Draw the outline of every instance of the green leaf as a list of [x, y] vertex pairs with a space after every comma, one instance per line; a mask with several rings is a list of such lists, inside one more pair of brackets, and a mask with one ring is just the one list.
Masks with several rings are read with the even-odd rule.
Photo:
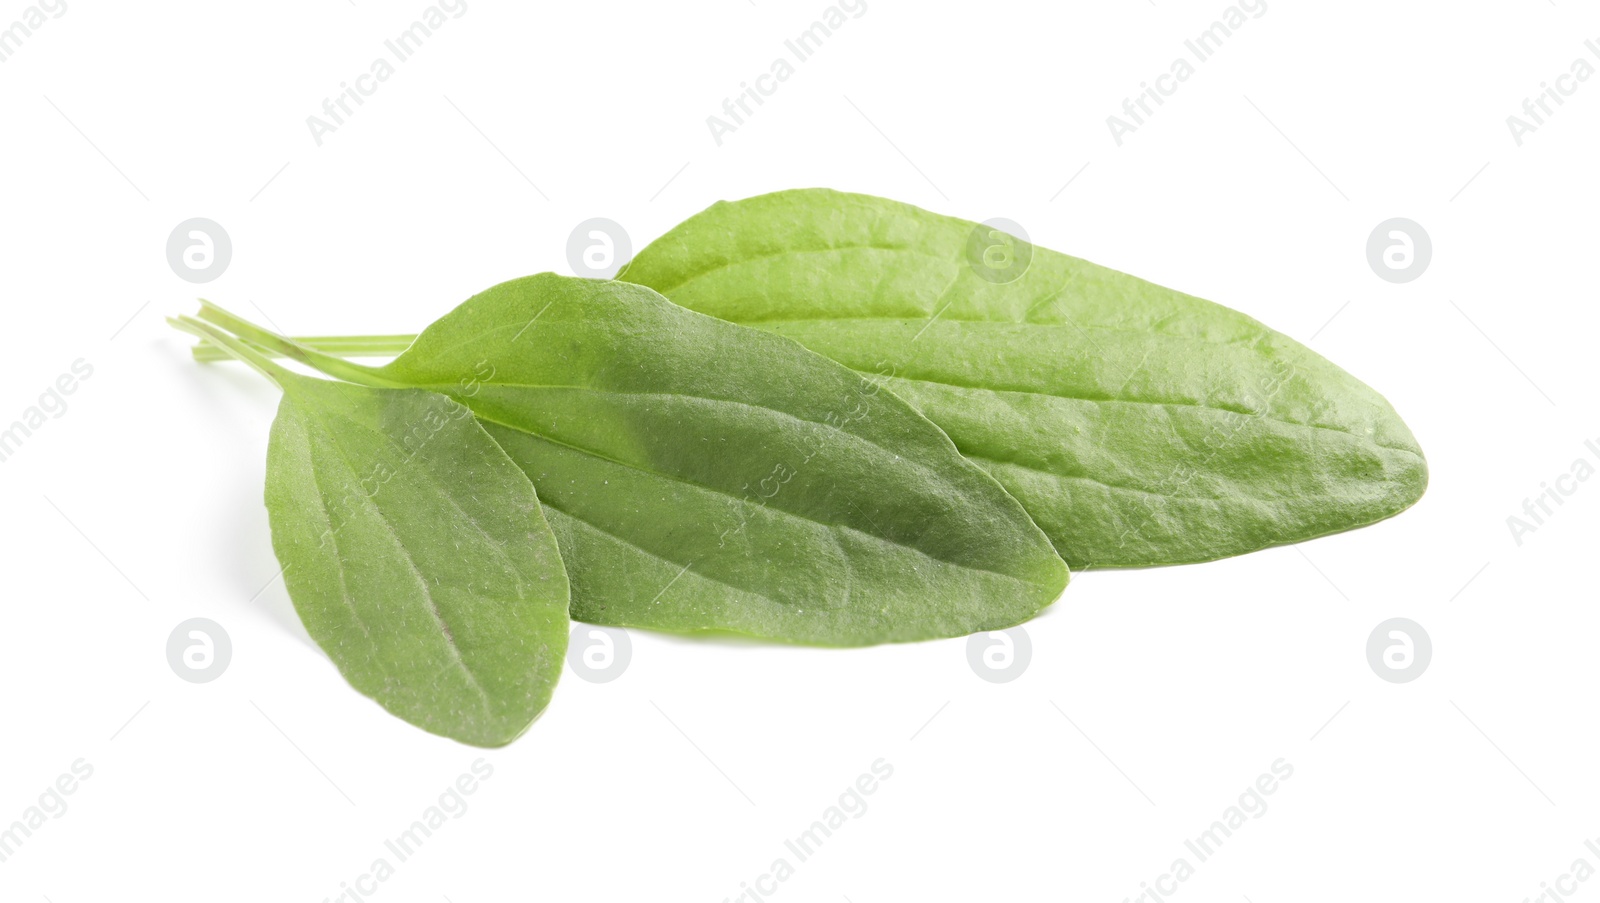
[[548, 703], [563, 664], [568, 631], [568, 586], [555, 540], [530, 482], [463, 407], [434, 392], [378, 389], [306, 378], [288, 382], [269, 444], [266, 502], [286, 585], [304, 624], [351, 684], [396, 715], [429, 731], [479, 746], [501, 746], [521, 735]]
[[1350, 529], [1394, 515], [1419, 499], [1428, 481], [1425, 460], [1409, 430], [1382, 396], [1309, 349], [1238, 312], [954, 218], [870, 196], [810, 188], [715, 204], [646, 247], [617, 278], [654, 288], [686, 308], [791, 338], [862, 373], [882, 374], [893, 391], [942, 427], [964, 454], [991, 472], [1026, 508], [1073, 568], [1146, 566], [1209, 560]]
[[269, 443], [265, 497], [274, 545], [291, 599], [305, 627], [352, 686], [394, 714], [428, 731], [478, 746], [501, 746], [519, 737], [546, 707], [563, 665], [568, 633], [568, 585], [556, 543], [530, 482], [462, 406], [439, 394], [420, 390], [371, 388], [295, 375], [275, 366], [222, 332], [191, 321], [175, 324], [223, 346], [276, 381], [284, 391]]
[[[995, 480], [963, 458], [939, 429], [880, 386], [787, 340], [690, 312], [639, 286], [542, 275], [504, 283], [475, 296], [423, 332], [407, 352], [376, 371], [312, 355], [311, 361], [347, 377], [446, 392], [467, 406], [538, 488], [572, 582], [572, 614], [581, 621], [679, 631], [725, 631], [792, 642], [844, 646], [960, 635], [1018, 624], [1058, 598], [1069, 574], [1045, 536]], [[275, 350], [304, 356], [278, 339], [259, 337]]]

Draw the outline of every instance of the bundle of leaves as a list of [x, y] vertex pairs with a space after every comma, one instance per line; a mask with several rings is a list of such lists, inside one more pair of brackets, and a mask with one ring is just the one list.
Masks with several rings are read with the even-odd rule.
[[[548, 703], [563, 662], [569, 620], [688, 633], [732, 633], [787, 643], [844, 647], [958, 636], [1017, 625], [1057, 600], [1073, 567], [1134, 567], [1209, 560], [1361, 526], [1402, 511], [1426, 488], [1426, 463], [1405, 425], [1380, 395], [1300, 344], [1237, 312], [965, 222], [878, 198], [807, 189], [715, 205], [651, 244], [612, 282], [538, 274], [478, 293], [418, 335], [290, 339], [203, 302], [199, 314], [172, 322], [202, 339], [197, 358], [236, 357], [284, 390], [268, 450], [266, 498], [275, 549], [299, 617], [353, 686], [414, 725], [470, 744], [498, 746], [519, 737]], [[396, 354], [380, 367], [350, 358]], [[320, 375], [289, 371], [285, 357]]]

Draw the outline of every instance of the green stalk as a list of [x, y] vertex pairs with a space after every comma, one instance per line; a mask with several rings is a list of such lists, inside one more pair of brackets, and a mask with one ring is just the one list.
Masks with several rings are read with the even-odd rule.
[[[373, 335], [369, 336], [324, 336], [290, 337], [290, 341], [314, 350], [342, 358], [381, 357], [392, 357], [406, 350], [414, 341], [415, 335]], [[232, 355], [208, 340], [203, 340], [193, 347], [192, 354], [197, 361], [208, 362], [232, 359]], [[262, 349], [270, 357], [284, 356], [268, 349]]]
[[404, 385], [384, 377], [377, 368], [353, 363], [333, 354], [323, 352], [302, 344], [245, 320], [201, 298], [200, 318], [230, 331], [245, 342], [278, 356], [298, 361], [331, 377], [374, 388], [400, 388]]
[[177, 329], [198, 337], [203, 341], [209, 342], [227, 358], [239, 360], [255, 369], [281, 389], [287, 379], [294, 378], [291, 373], [272, 361], [255, 347], [227, 334], [215, 326], [188, 316], [181, 316], [176, 318], [168, 318], [168, 323]]

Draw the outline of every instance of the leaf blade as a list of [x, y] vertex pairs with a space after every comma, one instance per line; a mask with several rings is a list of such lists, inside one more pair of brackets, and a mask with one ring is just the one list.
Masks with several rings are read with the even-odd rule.
[[1018, 623], [1053, 601], [1067, 581], [1066, 569], [1032, 521], [993, 479], [963, 459], [943, 433], [897, 398], [854, 373], [787, 340], [694, 314], [641, 287], [545, 275], [504, 283], [474, 297], [422, 333], [410, 349], [380, 371], [384, 378], [450, 393], [473, 411], [540, 489], [572, 577], [574, 617], [602, 623], [686, 631], [727, 631], [820, 645], [850, 645], [956, 635]]
[[502, 746], [522, 734], [548, 703], [562, 665], [567, 635], [568, 586], [555, 543], [530, 483], [472, 418], [442, 395], [415, 390], [374, 389], [295, 376], [283, 382], [285, 392], [269, 445], [266, 500], [276, 550], [292, 600], [306, 628], [352, 685], [401, 718], [435, 733], [478, 746]]
[[941, 427], [1022, 502], [1074, 568], [1146, 566], [1208, 560], [1336, 532], [1393, 516], [1420, 497], [1428, 481], [1425, 460], [1410, 431], [1381, 396], [1305, 347], [1235, 311], [1046, 249], [1017, 242], [1011, 251], [1029, 258], [1027, 270], [1011, 281], [987, 279], [969, 255], [977, 224], [868, 196], [806, 188], [713, 205], [643, 249], [617, 278], [656, 288], [690, 309], [786, 336], [859, 372], [892, 372], [888, 385]]

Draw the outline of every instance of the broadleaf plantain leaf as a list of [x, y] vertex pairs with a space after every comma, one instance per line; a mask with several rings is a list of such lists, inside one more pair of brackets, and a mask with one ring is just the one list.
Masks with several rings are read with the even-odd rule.
[[724, 631], [799, 643], [844, 646], [960, 635], [1017, 624], [1057, 599], [1069, 574], [1046, 537], [992, 477], [962, 457], [941, 430], [879, 385], [786, 339], [693, 313], [640, 286], [542, 275], [500, 284], [468, 300], [423, 332], [406, 352], [374, 373], [385, 382], [446, 392], [468, 407], [537, 486], [572, 581], [572, 617], [596, 623], [684, 631]]
[[715, 204], [648, 245], [616, 278], [651, 287], [689, 309], [787, 337], [865, 374], [881, 374], [886, 385], [946, 431], [962, 453], [988, 470], [1022, 503], [1073, 568], [1149, 566], [1209, 560], [1350, 529], [1390, 517], [1414, 503], [1426, 489], [1427, 467], [1415, 438], [1383, 397], [1311, 350], [1236, 311], [1007, 236], [988, 227], [884, 199], [808, 188]]
[[465, 409], [441, 394], [412, 389], [371, 388], [279, 372], [273, 375], [285, 390], [269, 443], [266, 498], [274, 545], [291, 598], [304, 625], [350, 683], [390, 712], [428, 731], [480, 746], [502, 746], [522, 734], [546, 706], [561, 672], [569, 629], [568, 586], [557, 545], [530, 481]]

